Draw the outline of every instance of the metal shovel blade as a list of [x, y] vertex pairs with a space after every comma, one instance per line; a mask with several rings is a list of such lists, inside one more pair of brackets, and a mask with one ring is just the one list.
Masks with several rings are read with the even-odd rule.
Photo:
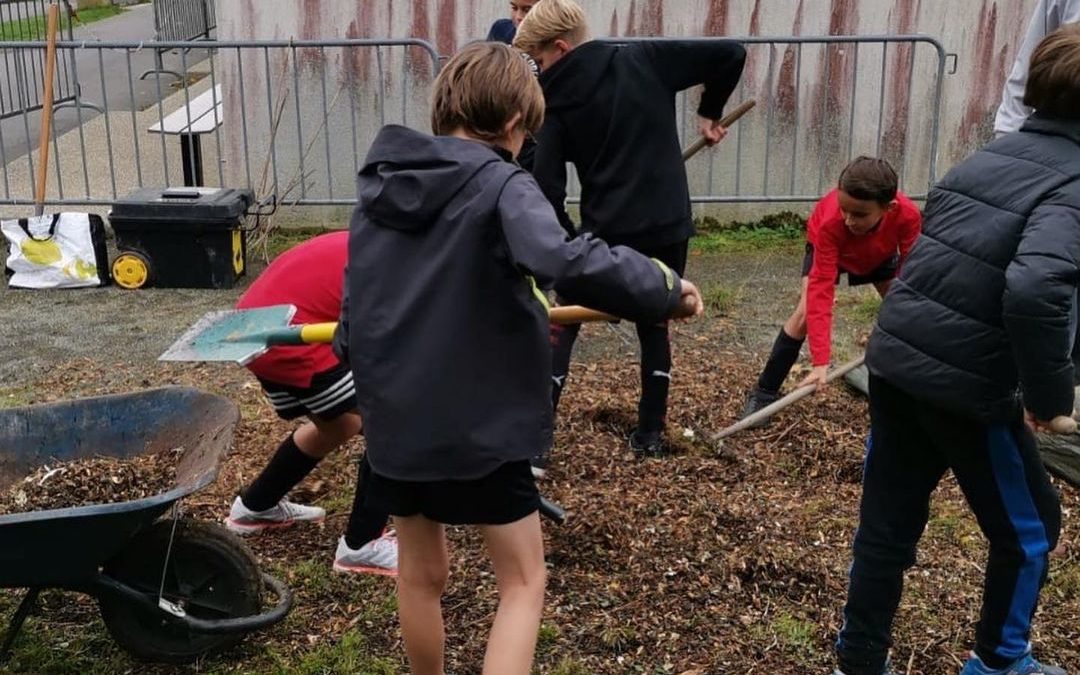
[[229, 362], [245, 365], [267, 351], [266, 337], [268, 333], [288, 327], [296, 311], [295, 305], [277, 305], [266, 308], [218, 311], [205, 314], [161, 355], [158, 360], [165, 361], [206, 361]]

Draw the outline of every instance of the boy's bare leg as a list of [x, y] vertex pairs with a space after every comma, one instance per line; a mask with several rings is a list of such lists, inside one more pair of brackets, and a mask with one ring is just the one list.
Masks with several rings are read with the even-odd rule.
[[528, 675], [531, 670], [543, 609], [546, 575], [541, 528], [538, 512], [534, 512], [524, 518], [511, 524], [480, 527], [492, 560], [499, 591], [499, 604], [487, 647], [483, 671], [484, 675]]
[[441, 609], [441, 599], [448, 579], [449, 569], [444, 526], [421, 516], [393, 517], [398, 539], [398, 593], [399, 615], [404, 642], [412, 673], [416, 675], [444, 675], [444, 656], [445, 634]]
[[878, 293], [880, 297], [884, 298], [888, 291], [890, 287], [893, 280], [891, 279], [879, 282], [876, 282], [873, 284]]
[[807, 320], [806, 309], [808, 282], [808, 277], [803, 277], [801, 283], [801, 291], [799, 301], [795, 310], [784, 324], [783, 329], [786, 334], [790, 337], [799, 340], [805, 339], [807, 334]]
[[361, 416], [357, 413], [347, 413], [332, 419], [325, 419], [313, 417], [294, 432], [293, 439], [299, 449], [306, 455], [315, 459], [321, 459], [334, 450], [358, 434], [362, 427]]

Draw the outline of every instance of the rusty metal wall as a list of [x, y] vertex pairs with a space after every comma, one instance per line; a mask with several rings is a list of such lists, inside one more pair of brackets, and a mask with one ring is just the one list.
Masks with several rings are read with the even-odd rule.
[[[944, 82], [941, 130], [941, 163], [946, 169], [986, 138], [1006, 75], [1037, 0], [586, 0], [582, 4], [586, 7], [595, 36], [708, 36], [729, 35], [774, 36], [912, 34], [929, 34], [942, 42], [947, 52], [955, 53], [955, 70]], [[275, 0], [275, 12], [259, 11], [259, 0], [218, 0], [218, 16], [220, 39], [415, 37], [431, 41], [445, 55], [470, 40], [484, 37], [491, 22], [507, 14], [506, 0]], [[853, 83], [834, 78], [824, 81], [824, 68], [802, 74], [821, 96], [845, 95]], [[897, 78], [891, 82], [890, 98], [906, 100], [909, 86], [924, 90], [928, 83]], [[910, 109], [899, 108], [889, 122], [897, 128], [907, 126]], [[751, 62], [750, 75], [767, 65]]]

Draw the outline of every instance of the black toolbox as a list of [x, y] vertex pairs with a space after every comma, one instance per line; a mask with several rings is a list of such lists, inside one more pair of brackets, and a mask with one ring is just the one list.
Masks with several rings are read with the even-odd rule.
[[138, 190], [115, 202], [109, 214], [119, 254], [111, 266], [117, 285], [128, 289], [149, 286], [169, 288], [231, 288], [246, 271], [246, 213], [255, 200], [252, 190], [208, 187], [158, 188], [147, 187]]

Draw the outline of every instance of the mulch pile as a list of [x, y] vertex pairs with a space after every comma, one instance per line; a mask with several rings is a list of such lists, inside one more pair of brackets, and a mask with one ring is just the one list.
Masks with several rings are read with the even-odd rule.
[[0, 515], [16, 513], [130, 501], [153, 496], [167, 491], [174, 486], [178, 453], [173, 450], [124, 460], [107, 457], [96, 457], [74, 461], [48, 463], [14, 483], [0, 494]]
[[[868, 427], [866, 403], [838, 385], [781, 413], [770, 427], [730, 437], [720, 452], [706, 441], [707, 434], [735, 421], [759, 364], [720, 349], [709, 339], [685, 333], [678, 339], [668, 434], [672, 457], [635, 461], [626, 439], [635, 421], [639, 378], [635, 358], [574, 366], [562, 404], [551, 471], [541, 483], [542, 492], [570, 512], [565, 526], [544, 525], [550, 581], [536, 664], [542, 673], [804, 674], [829, 672], [845, 594], [851, 542], [857, 522], [864, 441]], [[329, 574], [336, 539], [345, 528], [355, 477], [356, 442], [348, 452], [330, 456], [299, 490], [303, 499], [329, 508], [326, 525], [273, 532], [248, 541], [267, 570], [284, 578], [296, 590], [296, 605], [287, 623], [251, 636], [241, 647], [203, 666], [216, 672], [264, 672], [283, 662], [266, 657], [270, 649], [294, 666], [315, 651], [352, 639], [364, 655], [384, 657], [399, 672], [406, 672], [393, 603], [394, 583], [382, 578], [359, 578]], [[946, 479], [938, 491], [916, 565], [908, 575], [896, 632], [895, 663], [909, 675], [955, 673], [970, 648], [977, 619], [986, 547], [954, 481]], [[290, 426], [275, 419], [253, 379], [239, 368], [150, 364], [104, 369], [82, 361], [54, 372], [39, 391], [43, 398], [105, 393], [173, 382], [217, 390], [238, 401], [244, 414], [235, 446], [216, 483], [183, 501], [190, 515], [220, 521], [235, 493], [260, 470]], [[497, 603], [494, 578], [477, 533], [455, 528], [450, 532], [452, 575], [444, 605], [449, 673], [479, 673], [486, 637]], [[1038, 654], [1069, 669], [1080, 669], [1080, 540], [1075, 523], [1080, 493], [1061, 485], [1066, 525], [1033, 635]]]

